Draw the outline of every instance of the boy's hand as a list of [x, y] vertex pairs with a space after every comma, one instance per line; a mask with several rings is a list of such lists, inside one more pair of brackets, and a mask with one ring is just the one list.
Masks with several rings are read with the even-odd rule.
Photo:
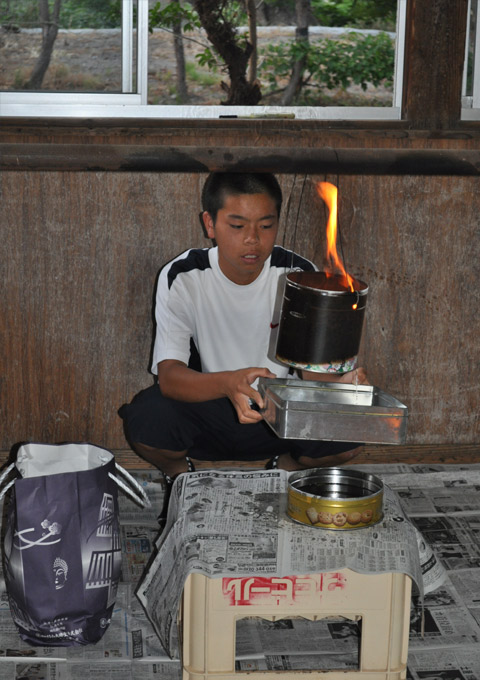
[[250, 407], [250, 400], [254, 401], [260, 409], [264, 408], [263, 400], [258, 391], [251, 387], [252, 383], [259, 377], [274, 378], [277, 376], [266, 368], [252, 367], [253, 368], [242, 369], [226, 373], [226, 382], [225, 393], [234, 406], [240, 423], [245, 424], [257, 422], [263, 420], [261, 414]]
[[371, 385], [368, 381], [366, 372], [363, 367], [359, 367], [342, 375], [338, 382], [344, 383], [357, 384]]
[[302, 379], [307, 380], [311, 380], [323, 382], [336, 382], [361, 385], [370, 385], [365, 369], [361, 367], [358, 368], [343, 374], [327, 373], [319, 373], [306, 371], [302, 371]]
[[177, 360], [165, 360], [158, 363], [158, 383], [163, 395], [175, 400], [189, 402], [198, 402], [227, 397], [234, 406], [240, 423], [252, 423], [260, 421], [262, 417], [258, 410], [251, 409], [250, 400], [256, 404], [260, 410], [264, 408], [263, 398], [251, 385], [258, 377], [276, 378], [275, 374], [263, 367], [254, 367], [236, 370], [207, 373], [201, 373], [188, 368], [184, 363]]

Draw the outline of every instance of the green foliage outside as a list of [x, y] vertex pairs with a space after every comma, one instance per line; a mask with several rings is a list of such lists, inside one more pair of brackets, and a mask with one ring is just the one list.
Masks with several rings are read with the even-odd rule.
[[201, 28], [201, 24], [197, 13], [189, 3], [185, 3], [181, 6], [179, 3], [173, 2], [163, 6], [159, 1], [149, 10], [149, 30], [152, 31], [154, 27], [158, 27], [172, 29], [176, 24], [181, 23], [184, 32], [192, 31], [196, 28]]
[[62, 4], [60, 16], [61, 27], [70, 28], [113, 28], [121, 26], [121, 0], [62, 0]]
[[[396, 22], [397, 0], [311, 0], [312, 24], [330, 27], [341, 27], [345, 26], [359, 28], [372, 28], [387, 31], [395, 31]], [[281, 12], [290, 18], [290, 23], [294, 23], [295, 17], [295, 0], [263, 0], [266, 6]]]
[[[363, 35], [351, 32], [336, 40], [326, 39], [312, 43], [297, 43], [293, 41], [287, 44], [269, 45], [260, 52], [258, 77], [262, 85], [262, 94], [267, 97], [279, 91], [290, 75], [295, 62], [304, 57], [306, 66], [301, 90], [296, 104], [315, 103], [315, 98], [322, 90], [348, 87], [354, 83], [366, 91], [368, 84], [389, 86], [393, 84], [394, 62], [394, 45], [392, 39], [384, 32], [377, 35]], [[316, 11], [322, 10], [326, 22], [326, 12], [331, 12], [329, 21], [338, 26], [347, 22], [347, 12], [356, 6], [355, 21], [361, 16], [364, 24], [377, 19], [376, 12], [388, 17], [396, 8], [396, 0], [379, 0], [374, 3], [368, 0], [346, 0], [334, 3], [328, 0], [312, 0], [312, 8]], [[182, 23], [184, 32], [200, 27], [198, 15], [191, 5], [171, 3], [163, 7], [158, 2], [150, 12], [150, 29], [157, 27], [172, 29], [175, 24]], [[207, 46], [195, 56], [200, 66], [205, 66], [214, 72], [224, 66], [212, 46]], [[232, 10], [229, 19], [235, 24], [234, 18], [241, 16], [244, 26], [244, 18], [236, 3], [232, 3]]]
[[20, 0], [16, 2], [13, 0], [0, 0], [0, 24], [7, 25], [11, 24], [20, 27], [37, 27], [39, 23], [38, 1], [34, 0]]
[[385, 33], [374, 35], [365, 35], [349, 33], [337, 40], [327, 39], [313, 43], [296, 43], [269, 45], [262, 53], [259, 69], [260, 78], [267, 84], [263, 89], [264, 96], [276, 91], [280, 86], [281, 81], [288, 78], [295, 61], [305, 57], [305, 70], [302, 91], [303, 97], [311, 101], [315, 93], [325, 89], [346, 88], [353, 84], [359, 85], [365, 91], [369, 82], [376, 86], [393, 84], [394, 62], [394, 46], [390, 37]]
[[[175, 1], [165, 5], [158, 1], [149, 11], [149, 21], [150, 31], [154, 27], [172, 28], [175, 23], [182, 22], [183, 31], [190, 31], [194, 28], [200, 28], [201, 24], [197, 12], [189, 2], [183, 2], [181, 5]], [[230, 0], [222, 10], [222, 15], [227, 21], [236, 26], [247, 25], [247, 16], [243, 5], [236, 0]]]
[[345, 26], [360, 28], [375, 28], [388, 31], [394, 31], [396, 23], [397, 0], [311, 0], [312, 12], [319, 25], [340, 27]]
[[[379, 28], [385, 30], [394, 30], [397, 0], [311, 0], [312, 14], [315, 20], [312, 24], [327, 26], [351, 26], [359, 28]], [[119, 27], [121, 23], [121, 0], [62, 0], [61, 15], [61, 28], [102, 28]], [[38, 27], [38, 0], [0, 0], [0, 20], [2, 24], [10, 23], [23, 27]], [[165, 4], [163, 10], [158, 3], [151, 11], [151, 24], [161, 26], [164, 19], [175, 16], [179, 8], [180, 14], [184, 11], [188, 17], [191, 7], [187, 2], [181, 7], [175, 3]], [[237, 0], [230, 0], [225, 7], [227, 19], [237, 25], [246, 25], [246, 16], [243, 4]], [[265, 4], [273, 8], [284, 9], [293, 17], [295, 13], [295, 0], [265, 0]], [[53, 7], [53, 0], [49, 0], [49, 4]]]
[[[121, 0], [62, 0], [60, 15], [60, 28], [108, 28], [121, 27]], [[39, 28], [39, 5], [38, 0], [0, 0], [0, 24], [14, 24], [20, 28]], [[54, 2], [49, 0], [49, 7], [53, 7]]]
[[[276, 45], [269, 45], [260, 51], [257, 75], [265, 101], [286, 86], [295, 62], [304, 57], [305, 69], [295, 105], [316, 104], [324, 90], [344, 88], [356, 83], [366, 91], [368, 82], [375, 86], [392, 84], [394, 68], [394, 43], [387, 34], [367, 35], [349, 33], [336, 40], [327, 39], [301, 43], [292, 42]], [[312, 25], [337, 26], [380, 27], [385, 30], [394, 30], [397, 0], [311, 0]], [[121, 0], [62, 0], [60, 22], [61, 28], [108, 28], [121, 26]], [[177, 2], [158, 3], [150, 9], [149, 25], [151, 31], [155, 26], [170, 30], [179, 25], [185, 33], [201, 27], [198, 14], [189, 2]], [[0, 23], [9, 23], [26, 28], [39, 26], [39, 0], [0, 0]], [[225, 65], [213, 47], [205, 41], [205, 46], [196, 56], [199, 66], [208, 68], [212, 73], [224, 69]], [[233, 0], [223, 5], [223, 18], [234, 26], [246, 26], [247, 20], [243, 3]], [[295, 0], [265, 0], [267, 5], [295, 13]], [[239, 45], [249, 38], [247, 34], [238, 37]], [[53, 7], [53, 0], [48, 3]]]

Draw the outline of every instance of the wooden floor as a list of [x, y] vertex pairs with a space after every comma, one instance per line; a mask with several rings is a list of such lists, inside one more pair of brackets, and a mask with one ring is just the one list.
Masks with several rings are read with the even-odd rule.
[[[452, 463], [464, 464], [480, 463], [480, 444], [473, 445], [415, 446], [365, 446], [363, 452], [353, 460], [351, 464], [400, 463], [412, 464], [417, 463], [441, 463], [445, 464]], [[117, 461], [125, 467], [130, 468], [148, 467], [148, 464], [143, 461], [130, 450], [115, 451]], [[242, 467], [245, 465], [237, 461], [224, 461], [213, 463], [200, 461], [195, 463], [198, 469], [206, 469], [228, 467]], [[266, 461], [248, 462], [248, 467], [257, 468], [263, 468]]]
[[[421, 463], [464, 464], [480, 463], [480, 444], [469, 444], [467, 445], [440, 445], [396, 446], [366, 445], [363, 452], [353, 460], [352, 464], [402, 463], [409, 464]], [[141, 459], [130, 449], [112, 450], [118, 463], [128, 469], [141, 469], [151, 467], [148, 463]], [[196, 469], [206, 469], [232, 467], [245, 467], [238, 461], [231, 461], [227, 460], [215, 463], [205, 462], [196, 462]], [[10, 452], [4, 450], [0, 455], [0, 466], [4, 465], [11, 456]], [[248, 462], [248, 468], [263, 468], [266, 461]]]

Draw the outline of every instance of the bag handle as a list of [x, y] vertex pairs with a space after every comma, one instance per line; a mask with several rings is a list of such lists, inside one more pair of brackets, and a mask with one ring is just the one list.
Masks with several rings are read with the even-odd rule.
[[[15, 467], [15, 463], [10, 463], [0, 475], [0, 488], [4, 481], [10, 473]], [[0, 502], [7, 492], [15, 482], [17, 480], [13, 479], [6, 484], [4, 488], [0, 492]]]
[[[109, 475], [118, 486], [137, 503], [144, 507], [151, 507], [151, 503], [146, 493], [139, 483], [135, 480], [133, 476], [129, 473], [117, 463], [115, 461], [115, 467], [118, 472], [123, 475], [130, 485], [129, 487], [122, 479], [120, 479], [110, 472]], [[16, 465], [15, 463], [11, 463], [0, 475], [0, 488], [5, 480]], [[17, 479], [12, 479], [0, 491], [0, 502], [7, 492], [14, 484]]]
[[151, 507], [151, 503], [144, 489], [126, 469], [122, 468], [119, 464], [115, 462], [116, 471], [123, 475], [130, 485], [129, 487], [124, 481], [113, 474], [109, 473], [110, 478], [114, 480], [116, 484], [136, 502], [145, 507]]

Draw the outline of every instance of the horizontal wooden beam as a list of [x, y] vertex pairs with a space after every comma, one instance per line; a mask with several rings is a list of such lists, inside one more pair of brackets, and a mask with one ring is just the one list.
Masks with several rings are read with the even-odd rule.
[[440, 150], [367, 148], [306, 148], [233, 146], [235, 147], [66, 144], [21, 143], [17, 144], [0, 144], [0, 170], [166, 172], [202, 172], [217, 171], [250, 172], [354, 174], [381, 175], [451, 175], [480, 176], [480, 150], [444, 149]]
[[307, 132], [309, 136], [325, 133], [344, 136], [350, 140], [369, 137], [397, 140], [463, 140], [480, 139], [480, 120], [459, 120], [450, 128], [417, 128], [411, 121], [395, 119], [311, 119], [260, 118], [248, 119], [239, 117], [226, 119], [182, 118], [66, 118], [1, 117], [0, 142], [43, 143], [46, 139], [51, 143], [95, 143], [96, 137], [105, 143], [114, 143], [114, 139], [128, 139], [135, 143], [134, 136], [141, 137], [143, 144], [160, 137], [164, 140], [180, 134], [185, 138], [192, 134], [198, 145], [200, 139], [220, 139], [240, 132], [244, 140], [249, 134], [255, 138], [257, 147], [272, 143], [272, 136], [284, 135], [298, 137]]

